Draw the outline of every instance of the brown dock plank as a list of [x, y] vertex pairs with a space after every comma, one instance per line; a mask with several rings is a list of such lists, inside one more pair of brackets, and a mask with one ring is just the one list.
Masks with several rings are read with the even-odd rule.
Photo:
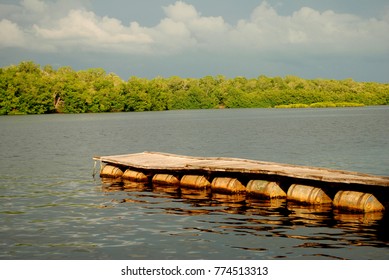
[[327, 182], [351, 184], [372, 185], [376, 186], [389, 187], [389, 177], [373, 175], [355, 172], [315, 167], [302, 166], [250, 160], [236, 158], [196, 157], [154, 152], [143, 152], [131, 154], [95, 157], [94, 159], [102, 161], [104, 163], [108, 163], [149, 170], [183, 171], [190, 170], [197, 170], [213, 172], [233, 172], [253, 174], [260, 174], [280, 176], [301, 179], [313, 180]]

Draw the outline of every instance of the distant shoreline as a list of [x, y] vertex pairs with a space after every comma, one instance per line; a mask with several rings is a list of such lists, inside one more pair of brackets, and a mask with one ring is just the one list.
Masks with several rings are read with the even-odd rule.
[[273, 108], [276, 108], [321, 108], [325, 108], [344, 107], [362, 107], [366, 106], [366, 105], [362, 103], [344, 102], [335, 103], [331, 102], [316, 102], [318, 103], [306, 104], [296, 104], [278, 105]]
[[[290, 104], [288, 105], [283, 105], [275, 107], [270, 107], [266, 108], [262, 107], [240, 108], [220, 108], [198, 109], [180, 109], [162, 110], [165, 111], [182, 111], [189, 110], [187, 111], [194, 110], [227, 110], [232, 109], [230, 110], [239, 109], [265, 109], [269, 110], [274, 109], [272, 110], [293, 109], [324, 109], [335, 108], [333, 109], [349, 108], [376, 107], [389, 106], [389, 105], [369, 105], [367, 106], [363, 104], [352, 106], [354, 105], [346, 106], [326, 106], [328, 107], [322, 106], [310, 106], [308, 105], [299, 107], [300, 104]], [[0, 116], [16, 116], [39, 115], [60, 115], [83, 114], [93, 114], [126, 113], [130, 113], [153, 112], [162, 112], [160, 111], [120, 111], [116, 112], [89, 112], [75, 113], [53, 112], [41, 114], [28, 114], [17, 112], [19, 113], [12, 113], [5, 115], [0, 115]]]
[[262, 75], [257, 78], [247, 78], [243, 77], [227, 78], [221, 75], [198, 78], [183, 78], [176, 76], [166, 78], [158, 77], [151, 79], [131, 77], [126, 82], [114, 73], [106, 73], [104, 69], [98, 68], [76, 71], [69, 67], [61, 67], [55, 70], [49, 65], [42, 67], [28, 60], [17, 65], [0, 68], [0, 115], [67, 113], [131, 112], [191, 109], [244, 108], [317, 108], [340, 107], [354, 107], [380, 105], [389, 105], [389, 84], [373, 82], [357, 82], [351, 79], [339, 80], [313, 79], [309, 80], [294, 76], [278, 77], [269, 77]]

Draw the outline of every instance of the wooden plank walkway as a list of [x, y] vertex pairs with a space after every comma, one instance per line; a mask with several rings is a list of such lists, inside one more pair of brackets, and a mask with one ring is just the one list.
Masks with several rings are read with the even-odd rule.
[[389, 187], [389, 177], [373, 175], [355, 172], [315, 167], [302, 166], [269, 162], [251, 160], [235, 158], [207, 157], [195, 157], [155, 152], [144, 152], [132, 154], [94, 157], [95, 160], [99, 160], [104, 163], [145, 170], [162, 171], [166, 172], [173, 171], [178, 172], [193, 171], [210, 172], [229, 172], [247, 174], [255, 174], [285, 177], [299, 179], [319, 181], [331, 183], [354, 184], [365, 185], [370, 186]]

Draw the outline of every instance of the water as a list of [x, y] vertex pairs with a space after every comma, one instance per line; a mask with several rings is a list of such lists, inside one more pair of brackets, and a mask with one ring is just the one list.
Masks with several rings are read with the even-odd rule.
[[18, 116], [0, 116], [0, 259], [389, 259], [388, 218], [381, 214], [358, 215], [337, 213], [325, 208], [304, 207], [281, 200], [266, 201], [254, 200], [243, 201], [240, 197], [208, 196], [147, 187], [126, 189], [102, 184], [100, 180], [92, 177], [94, 155], [109, 155], [151, 151], [165, 152], [197, 156], [226, 156], [351, 170], [380, 175], [389, 175], [389, 107], [366, 107], [362, 108], [208, 110], [104, 114]]

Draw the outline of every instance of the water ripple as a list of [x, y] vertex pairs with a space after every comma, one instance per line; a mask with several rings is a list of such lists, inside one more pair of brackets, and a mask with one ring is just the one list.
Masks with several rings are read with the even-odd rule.
[[[92, 155], [120, 154], [152, 150], [199, 156], [235, 156], [243, 158], [338, 168], [388, 175], [388, 108], [363, 108], [356, 110], [325, 110], [312, 111], [294, 110], [224, 110], [160, 112], [132, 114], [22, 116], [0, 118], [1, 153], [0, 196], [0, 259], [389, 259], [389, 219], [387, 214], [347, 214], [320, 207], [303, 207], [284, 200], [246, 200], [239, 196], [213, 195], [139, 185], [102, 184], [100, 180], [92, 178]], [[357, 129], [349, 130], [344, 129], [349, 122]]]

